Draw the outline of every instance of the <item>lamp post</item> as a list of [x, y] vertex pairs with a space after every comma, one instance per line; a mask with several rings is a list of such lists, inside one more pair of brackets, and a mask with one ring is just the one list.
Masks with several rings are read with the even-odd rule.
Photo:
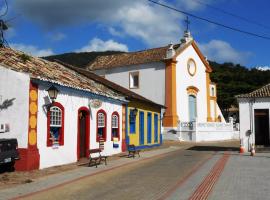
[[47, 90], [49, 97], [50, 98], [53, 103], [57, 97], [59, 91], [54, 85], [50, 85], [52, 86]]

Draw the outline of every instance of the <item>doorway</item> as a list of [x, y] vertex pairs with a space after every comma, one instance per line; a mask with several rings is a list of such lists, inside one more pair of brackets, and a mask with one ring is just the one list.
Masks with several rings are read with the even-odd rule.
[[269, 109], [255, 109], [254, 112], [255, 130], [255, 145], [261, 145], [268, 146], [270, 145], [269, 136]]
[[139, 114], [139, 139], [140, 145], [143, 145], [144, 143], [144, 112], [140, 111]]
[[77, 146], [77, 157], [78, 161], [80, 158], [88, 157], [89, 156], [90, 132], [90, 113], [88, 108], [84, 107], [83, 107], [79, 109], [78, 114], [78, 132], [77, 141], [78, 139]]

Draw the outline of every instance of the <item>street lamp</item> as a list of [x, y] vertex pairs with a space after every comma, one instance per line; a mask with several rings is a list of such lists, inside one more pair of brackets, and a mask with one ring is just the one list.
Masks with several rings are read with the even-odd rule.
[[57, 97], [59, 91], [54, 85], [50, 85], [52, 86], [47, 90], [49, 97], [50, 98], [53, 103]]

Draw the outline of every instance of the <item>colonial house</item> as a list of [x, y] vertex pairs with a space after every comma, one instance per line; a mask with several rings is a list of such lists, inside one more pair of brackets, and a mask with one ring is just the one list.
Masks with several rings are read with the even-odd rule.
[[253, 144], [257, 149], [268, 147], [270, 146], [270, 120], [269, 116], [270, 106], [270, 83], [265, 86], [250, 93], [238, 95], [237, 97], [239, 104], [239, 108], [240, 130], [240, 137], [242, 145], [246, 151], [250, 151]]
[[127, 104], [125, 111], [123, 107], [123, 115], [122, 117], [123, 121], [122, 125], [123, 129], [122, 138], [122, 148], [124, 152], [126, 146], [130, 144], [134, 144], [137, 149], [152, 148], [150, 147], [158, 146], [162, 144], [161, 126], [161, 109], [165, 107], [150, 100], [121, 86], [116, 84], [93, 73], [89, 71], [83, 69], [77, 68], [67, 64], [60, 61], [56, 61], [75, 71], [89, 78], [90, 79], [103, 84], [112, 89], [126, 96]]
[[[90, 77], [66, 67], [56, 62], [51, 62], [38, 58], [27, 55], [22, 52], [16, 51], [9, 48], [0, 48], [0, 138], [17, 138], [18, 142], [18, 147], [21, 159], [15, 163], [16, 170], [25, 170], [40, 169], [48, 167], [66, 164], [75, 162], [83, 157], [88, 157], [89, 149], [99, 148], [101, 138], [104, 142], [104, 148], [103, 153], [107, 155], [117, 154], [125, 150], [126, 138], [126, 124], [128, 120], [127, 114], [132, 107], [127, 107], [127, 95], [117, 91], [103, 83], [101, 79], [98, 81]], [[153, 122], [157, 113], [160, 118], [160, 105], [155, 104], [146, 99], [141, 100], [143, 110], [147, 107], [153, 116]], [[156, 144], [161, 143], [160, 139], [151, 141]], [[160, 138], [160, 126], [158, 126], [158, 138]], [[136, 140], [131, 139], [127, 142], [136, 143]], [[153, 137], [156, 137], [155, 132], [157, 130], [153, 128]], [[134, 106], [133, 110], [140, 109]], [[144, 102], [148, 103], [145, 107]], [[130, 93], [131, 96], [136, 94]]]
[[[201, 52], [196, 43], [191, 36], [189, 31], [185, 31], [184, 36], [179, 44], [171, 44], [167, 46], [135, 52], [131, 52], [105, 56], [99, 56], [87, 66], [87, 70], [92, 71], [97, 74], [130, 90], [144, 96], [154, 102], [166, 106], [166, 111], [162, 114], [163, 126], [165, 130], [174, 130], [179, 131], [179, 127], [181, 123], [190, 126], [194, 126], [194, 122], [198, 123], [219, 122], [226, 123], [217, 102], [217, 85], [210, 80], [210, 76], [212, 69], [204, 55]], [[215, 139], [225, 139], [219, 133]]]

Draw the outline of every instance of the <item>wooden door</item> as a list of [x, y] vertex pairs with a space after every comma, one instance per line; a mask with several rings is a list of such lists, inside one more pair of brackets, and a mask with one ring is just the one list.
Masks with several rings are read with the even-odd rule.
[[270, 144], [269, 137], [269, 109], [255, 109], [254, 112], [255, 130], [255, 144], [258, 145], [263, 145], [267, 146]]
[[143, 145], [144, 143], [144, 112], [140, 112], [139, 115], [139, 137], [140, 145]]

